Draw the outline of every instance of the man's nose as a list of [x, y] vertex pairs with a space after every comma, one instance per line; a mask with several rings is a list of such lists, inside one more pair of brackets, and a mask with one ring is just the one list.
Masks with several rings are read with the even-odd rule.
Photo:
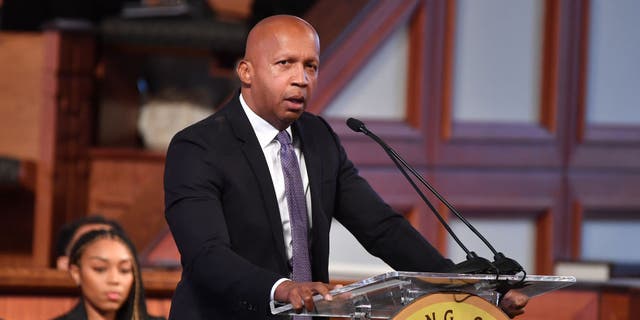
[[301, 86], [307, 86], [309, 82], [309, 76], [306, 72], [304, 65], [300, 64], [296, 64], [296, 66], [293, 70], [293, 77], [292, 82], [294, 85]]

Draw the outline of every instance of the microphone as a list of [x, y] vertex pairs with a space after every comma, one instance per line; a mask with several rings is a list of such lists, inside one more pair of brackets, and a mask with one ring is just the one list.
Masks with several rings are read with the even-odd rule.
[[[467, 260], [455, 265], [450, 271], [456, 273], [480, 273], [515, 274], [522, 272], [526, 273], [520, 264], [514, 260], [497, 251], [479, 231], [474, 227], [443, 197], [411, 166], [393, 149], [389, 146], [380, 138], [369, 130], [362, 121], [354, 118], [349, 118], [346, 122], [348, 127], [357, 132], [361, 132], [368, 136], [378, 143], [388, 155], [421, 198], [434, 214], [442, 225], [465, 253]], [[474, 252], [469, 250], [456, 235], [441, 215], [416, 184], [414, 180], [408, 175], [407, 170], [416, 178], [435, 196], [479, 238], [491, 250], [494, 255], [494, 261], [493, 263], [484, 258], [480, 257]]]

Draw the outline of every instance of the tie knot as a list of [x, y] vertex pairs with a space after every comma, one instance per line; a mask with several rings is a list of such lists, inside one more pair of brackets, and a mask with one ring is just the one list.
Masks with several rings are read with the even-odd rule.
[[287, 131], [286, 130], [282, 130], [284, 131], [280, 131], [277, 135], [276, 138], [281, 145], [287, 145], [291, 144], [291, 139]]

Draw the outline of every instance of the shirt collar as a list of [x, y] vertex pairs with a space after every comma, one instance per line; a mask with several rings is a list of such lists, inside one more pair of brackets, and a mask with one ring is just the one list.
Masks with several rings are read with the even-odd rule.
[[[242, 107], [247, 116], [252, 127], [258, 139], [261, 148], [264, 148], [274, 140], [279, 131], [269, 123], [254, 112], [248, 105], [244, 99], [241, 92], [239, 99]], [[291, 138], [292, 137], [291, 126], [290, 125], [286, 130]]]

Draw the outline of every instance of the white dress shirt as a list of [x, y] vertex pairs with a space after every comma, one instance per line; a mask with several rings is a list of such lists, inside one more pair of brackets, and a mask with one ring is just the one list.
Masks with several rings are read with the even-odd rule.
[[[280, 158], [280, 144], [275, 138], [279, 131], [269, 123], [254, 112], [247, 104], [241, 93], [239, 99], [259, 142], [261, 148], [266, 159], [274, 188], [281, 218], [287, 257], [290, 260], [292, 256], [292, 240], [290, 220], [287, 200], [285, 196], [285, 183]], [[306, 202], [309, 225], [310, 229], [312, 224], [311, 211], [311, 194], [304, 156], [301, 151], [299, 139], [294, 137], [293, 142], [294, 150], [299, 164]], [[279, 284], [288, 279], [284, 278], [276, 282], [273, 286], [271, 292], [272, 301], [275, 289]], [[290, 137], [292, 136], [291, 127], [286, 129]]]

